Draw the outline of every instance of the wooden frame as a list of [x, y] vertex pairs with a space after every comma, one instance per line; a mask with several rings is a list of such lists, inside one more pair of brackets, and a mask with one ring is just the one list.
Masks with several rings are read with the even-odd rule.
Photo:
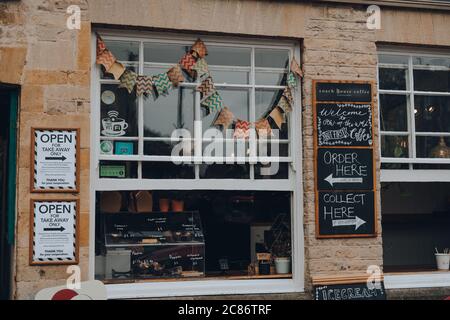
[[[77, 265], [79, 262], [79, 246], [80, 224], [80, 203], [79, 199], [30, 199], [30, 209], [29, 232], [29, 266], [50, 265]], [[75, 239], [75, 254], [74, 261], [34, 261], [33, 258], [34, 244], [33, 244], [35, 240], [34, 235], [34, 216], [35, 214], [34, 209], [34, 205], [38, 202], [75, 202], [76, 206], [74, 222], [75, 220], [76, 229], [74, 235]]]
[[[317, 239], [350, 238], [373, 238], [378, 236], [378, 217], [376, 196], [377, 192], [376, 177], [376, 166], [375, 157], [376, 153], [375, 140], [375, 132], [374, 99], [376, 90], [375, 83], [372, 81], [354, 80], [313, 80], [312, 84], [313, 96], [313, 129], [314, 151], [314, 164], [315, 184], [314, 188], [315, 196], [315, 231]], [[320, 148], [329, 149], [367, 149], [372, 150], [373, 154], [373, 173], [373, 190], [369, 190], [374, 193], [374, 234], [350, 234], [328, 235], [320, 235], [319, 216], [319, 192], [317, 184], [318, 172], [318, 148], [317, 135], [318, 131], [317, 122], [317, 103], [351, 103], [357, 105], [369, 104], [369, 102], [359, 102], [321, 101], [317, 101], [316, 92], [318, 82], [319, 83], [340, 83], [363, 84], [369, 84], [371, 87], [371, 102], [370, 102], [372, 114], [372, 146], [320, 146]], [[338, 191], [360, 192], [363, 190], [340, 190]], [[334, 190], [319, 190], [325, 192]], [[368, 190], [363, 191], [368, 192]]]
[[[32, 148], [31, 152], [30, 179], [30, 185], [31, 193], [70, 193], [74, 194], [80, 192], [80, 170], [79, 166], [80, 162], [80, 128], [60, 128], [38, 127], [31, 127], [31, 144]], [[35, 157], [36, 147], [35, 142], [35, 131], [76, 131], [76, 140], [75, 171], [75, 189], [35, 189], [34, 179], [36, 174], [35, 171]]]

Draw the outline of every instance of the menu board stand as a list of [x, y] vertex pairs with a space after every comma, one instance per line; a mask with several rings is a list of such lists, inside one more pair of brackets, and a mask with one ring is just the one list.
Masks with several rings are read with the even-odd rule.
[[377, 237], [377, 224], [375, 203], [376, 185], [374, 158], [374, 142], [373, 83], [362, 81], [313, 81], [314, 136], [316, 216], [316, 238], [325, 238]]

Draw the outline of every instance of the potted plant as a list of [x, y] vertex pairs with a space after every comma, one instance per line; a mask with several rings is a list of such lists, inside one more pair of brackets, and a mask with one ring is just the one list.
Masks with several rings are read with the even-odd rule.
[[291, 237], [290, 226], [287, 220], [287, 215], [281, 213], [275, 220], [275, 221], [271, 228], [271, 236], [272, 240], [270, 246], [273, 259], [275, 265], [275, 269], [277, 274], [287, 274], [291, 272]]
[[443, 270], [448, 271], [450, 267], [450, 250], [449, 248], [445, 248], [442, 253], [439, 252], [437, 248], [435, 248], [435, 254], [437, 266], [438, 271], [439, 270]]

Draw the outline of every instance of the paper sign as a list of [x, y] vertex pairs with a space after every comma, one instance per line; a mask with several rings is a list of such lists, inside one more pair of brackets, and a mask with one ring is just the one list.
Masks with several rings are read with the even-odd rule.
[[105, 166], [100, 166], [100, 177], [103, 178], [125, 178], [126, 174], [125, 166], [111, 166], [103, 165]]
[[30, 248], [32, 251], [30, 264], [78, 264], [78, 258], [77, 231], [78, 227], [77, 217], [78, 205], [77, 201], [62, 201], [32, 201], [31, 211], [32, 209], [32, 233], [30, 237]]
[[60, 130], [44, 129], [33, 129], [32, 138], [34, 142], [34, 149], [32, 167], [32, 175], [33, 179], [32, 184], [32, 192], [78, 192], [77, 175], [77, 165], [79, 140], [77, 129]]

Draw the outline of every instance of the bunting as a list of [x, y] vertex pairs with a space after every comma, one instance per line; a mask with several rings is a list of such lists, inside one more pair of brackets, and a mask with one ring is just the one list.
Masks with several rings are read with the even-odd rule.
[[[185, 80], [183, 70], [193, 79], [201, 80], [196, 89], [201, 95], [201, 105], [206, 108], [207, 114], [213, 111], [219, 112], [213, 125], [222, 126], [225, 130], [235, 121], [235, 137], [247, 139], [252, 123], [240, 119], [236, 119], [228, 107], [224, 107], [223, 101], [219, 93], [216, 89], [205, 58], [208, 54], [207, 47], [200, 38], [196, 41], [189, 52], [184, 55], [177, 64], [172, 67], [166, 72], [151, 76], [139, 76], [133, 71], [125, 68], [108, 49], [104, 41], [97, 34], [97, 54], [96, 63], [104, 66], [105, 71], [113, 75], [115, 79], [120, 81], [120, 87], [125, 89], [131, 94], [136, 85], [136, 95], [147, 95], [155, 90], [160, 95], [166, 95], [171, 87], [176, 87]], [[268, 120], [270, 118], [279, 129], [286, 120], [286, 114], [292, 111], [294, 100], [292, 89], [298, 85], [298, 78], [303, 76], [302, 70], [296, 60], [292, 59], [289, 73], [286, 80], [286, 87], [278, 102], [270, 112], [268, 116], [257, 120], [254, 124], [259, 137], [273, 136], [271, 124]]]

